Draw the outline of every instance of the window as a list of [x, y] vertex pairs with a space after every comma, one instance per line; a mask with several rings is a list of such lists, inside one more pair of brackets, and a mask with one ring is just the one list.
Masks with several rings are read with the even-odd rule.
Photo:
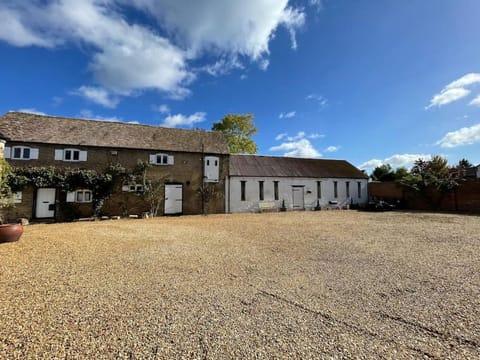
[[149, 160], [150, 164], [159, 165], [173, 165], [174, 163], [174, 157], [167, 154], [159, 153], [155, 154], [151, 154], [149, 158]]
[[6, 158], [10, 158], [16, 160], [25, 160], [38, 159], [39, 150], [37, 148], [33, 148], [22, 146], [15, 146], [11, 148], [7, 146], [4, 150], [4, 157]]
[[259, 181], [259, 200], [262, 201], [264, 200], [264, 181]]
[[321, 181], [317, 181], [317, 199], [321, 199]]
[[89, 203], [92, 202], [92, 190], [81, 189], [71, 192], [67, 192], [66, 202]]
[[278, 181], [274, 181], [274, 200], [279, 200], [279, 183]]
[[16, 192], [15, 192], [11, 195], [13, 195], [13, 203], [22, 203], [22, 192], [20, 191]]
[[337, 198], [338, 196], [338, 182], [336, 181], [334, 181], [334, 198]]
[[206, 156], [204, 160], [204, 181], [207, 182], [218, 182], [219, 180], [219, 158], [214, 156]]
[[348, 180], [346, 183], [346, 196], [347, 198], [350, 197], [350, 183]]
[[55, 160], [59, 160], [71, 162], [86, 161], [87, 159], [87, 151], [83, 151], [78, 149], [56, 149], [55, 152]]
[[122, 186], [122, 191], [125, 192], [136, 192], [138, 193], [143, 192], [144, 189], [142, 184], [127, 184]]
[[358, 198], [359, 198], [363, 197], [361, 195], [361, 182], [357, 182], [357, 190]]
[[246, 199], [246, 181], [241, 181], [241, 201], [245, 201]]

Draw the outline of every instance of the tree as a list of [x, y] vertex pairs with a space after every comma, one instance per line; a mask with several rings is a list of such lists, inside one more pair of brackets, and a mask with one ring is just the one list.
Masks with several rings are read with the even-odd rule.
[[395, 171], [394, 175], [395, 179], [396, 182], [401, 181], [404, 177], [408, 176], [409, 172], [407, 168], [405, 167], [398, 167]]
[[226, 114], [220, 122], [213, 123], [212, 131], [218, 131], [224, 133], [227, 138], [230, 153], [235, 154], [242, 153], [255, 154], [257, 151], [257, 144], [250, 138], [258, 131], [253, 122], [254, 114]]
[[384, 164], [375, 168], [370, 176], [373, 181], [394, 181], [395, 179], [395, 173], [394, 173], [390, 164]]
[[401, 180], [402, 185], [415, 190], [427, 200], [433, 207], [438, 207], [446, 193], [454, 190], [458, 185], [449, 169], [447, 160], [440, 156], [436, 155], [429, 160], [417, 159], [409, 174]]
[[472, 167], [473, 167], [473, 164], [468, 161], [467, 159], [463, 158], [459, 161], [459, 162], [457, 167], [465, 169]]
[[149, 213], [151, 217], [156, 217], [163, 201], [165, 185], [165, 180], [170, 176], [166, 174], [160, 178], [152, 179], [148, 177], [148, 170], [152, 167], [149, 163], [139, 160], [134, 171], [134, 174], [140, 177], [143, 188], [143, 195], [144, 199], [148, 201], [150, 207], [150, 211]]

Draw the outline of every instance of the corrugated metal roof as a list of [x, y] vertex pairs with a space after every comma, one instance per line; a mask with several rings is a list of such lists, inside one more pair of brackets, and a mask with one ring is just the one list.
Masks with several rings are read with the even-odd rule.
[[228, 147], [226, 138], [222, 133], [218, 132], [167, 128], [118, 122], [77, 119], [38, 115], [29, 113], [9, 112], [0, 118], [0, 136], [5, 139], [11, 141], [70, 145], [157, 150], [188, 152], [201, 152], [203, 143], [205, 153], [228, 154]]
[[366, 179], [369, 177], [347, 161], [343, 160], [312, 159], [300, 158], [280, 157], [245, 155], [231, 155], [230, 160], [230, 176], [261, 177], [299, 177], [322, 178], [353, 178]]

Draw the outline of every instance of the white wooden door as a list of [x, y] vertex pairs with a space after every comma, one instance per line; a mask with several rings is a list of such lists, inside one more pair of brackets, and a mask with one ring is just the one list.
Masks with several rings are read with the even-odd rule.
[[55, 203], [55, 192], [56, 192], [55, 188], [41, 188], [37, 190], [36, 207], [36, 211], [35, 213], [37, 218], [49, 218], [54, 217], [55, 211], [54, 213]]
[[293, 205], [293, 209], [304, 209], [304, 190], [303, 186], [294, 186], [292, 187]]
[[165, 184], [165, 206], [164, 213], [165, 215], [180, 214], [182, 213], [183, 189], [181, 184]]

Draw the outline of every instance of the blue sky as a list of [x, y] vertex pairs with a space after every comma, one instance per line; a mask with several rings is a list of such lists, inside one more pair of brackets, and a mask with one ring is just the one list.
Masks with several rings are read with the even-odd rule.
[[480, 0], [357, 1], [353, 0], [248, 0], [227, 2], [223, 0], [41, 0], [3, 0], [0, 4], [0, 113], [19, 110], [62, 116], [121, 121], [175, 127], [208, 129], [226, 113], [254, 113], [258, 132], [255, 138], [261, 154], [345, 159], [367, 170], [386, 162], [396, 166], [410, 166], [415, 159], [436, 154], [445, 155], [452, 164], [465, 157], [476, 165], [480, 163], [480, 13]]

